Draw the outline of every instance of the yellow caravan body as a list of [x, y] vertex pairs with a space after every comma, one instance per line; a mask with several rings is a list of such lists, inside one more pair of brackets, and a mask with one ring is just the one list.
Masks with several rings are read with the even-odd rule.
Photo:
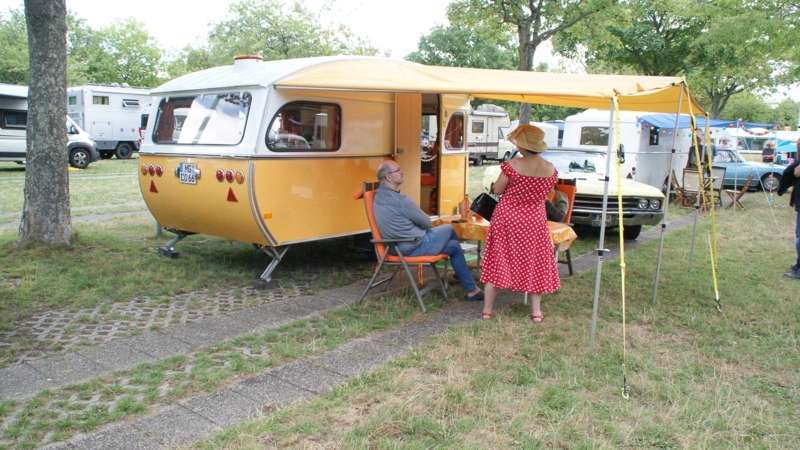
[[[369, 230], [361, 202], [353, 201], [353, 195], [365, 181], [376, 181], [376, 167], [386, 158], [394, 158], [404, 171], [403, 193], [417, 200], [421, 208], [433, 215], [453, 213], [466, 192], [468, 153], [465, 127], [471, 97], [496, 98], [557, 105], [608, 108], [611, 97], [617, 97], [621, 109], [647, 110], [669, 112], [688, 112], [690, 102], [695, 113], [703, 111], [690, 96], [682, 97], [684, 86], [681, 78], [552, 74], [424, 66], [406, 61], [363, 57], [328, 57], [264, 62], [250, 57], [236, 60], [233, 65], [209, 69], [180, 77], [152, 90], [153, 108], [140, 151], [140, 187], [146, 204], [159, 223], [179, 236], [159, 251], [172, 252], [172, 245], [186, 235], [199, 233], [259, 244], [274, 260], [261, 277], [267, 281], [289, 244], [363, 233]], [[425, 149], [421, 143], [422, 127], [432, 138]]]

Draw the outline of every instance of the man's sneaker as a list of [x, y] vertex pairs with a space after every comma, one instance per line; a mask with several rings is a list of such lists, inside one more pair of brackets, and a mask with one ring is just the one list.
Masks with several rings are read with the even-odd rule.
[[790, 269], [792, 272], [796, 272], [800, 271], [800, 266], [797, 264], [793, 264], [790, 268]]
[[793, 272], [785, 273], [784, 272], [784, 276], [800, 280], [800, 271], [791, 271]]

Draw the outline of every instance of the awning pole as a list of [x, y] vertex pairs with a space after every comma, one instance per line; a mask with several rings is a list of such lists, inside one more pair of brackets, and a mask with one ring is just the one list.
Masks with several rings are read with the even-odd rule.
[[597, 251], [598, 258], [597, 262], [596, 277], [593, 302], [591, 328], [589, 350], [593, 351], [598, 311], [599, 292], [601, 281], [601, 275], [604, 253], [608, 251], [604, 246], [606, 223], [609, 185], [609, 177], [612, 155], [616, 156], [615, 127], [614, 115], [615, 113], [615, 104], [612, 98], [610, 106], [610, 111], [608, 140], [607, 161], [605, 175], [600, 236]]
[[681, 111], [683, 93], [684, 89], [682, 83], [679, 97], [678, 108], [676, 115], [675, 125], [672, 142], [671, 152], [668, 159], [668, 178], [664, 210], [664, 214], [661, 225], [660, 241], [657, 260], [657, 264], [652, 302], [655, 306], [657, 299], [657, 294], [662, 256], [666, 228], [668, 224], [666, 222], [670, 201], [670, 195], [673, 178], [673, 157], [676, 151], [676, 141], [679, 131], [679, 122]]

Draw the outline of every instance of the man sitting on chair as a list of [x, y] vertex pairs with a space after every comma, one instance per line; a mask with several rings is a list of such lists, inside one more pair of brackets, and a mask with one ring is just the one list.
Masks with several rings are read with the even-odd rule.
[[566, 216], [569, 206], [568, 198], [566, 194], [553, 188], [545, 201], [546, 216], [548, 221], [558, 222], [562, 222]]
[[433, 227], [430, 217], [418, 207], [411, 198], [399, 193], [399, 187], [404, 182], [403, 171], [395, 161], [387, 160], [380, 164], [377, 170], [377, 175], [380, 185], [375, 194], [373, 202], [373, 211], [376, 223], [383, 238], [392, 239], [415, 238], [414, 242], [403, 242], [397, 246], [404, 256], [433, 256], [441, 254], [447, 254], [457, 277], [467, 293], [466, 301], [479, 301], [484, 299], [483, 291], [478, 287], [471, 275], [454, 228], [448, 224]]

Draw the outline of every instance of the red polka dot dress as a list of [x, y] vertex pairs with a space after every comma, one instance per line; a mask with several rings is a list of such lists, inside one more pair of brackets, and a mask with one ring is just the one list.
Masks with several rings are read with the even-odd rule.
[[530, 177], [519, 174], [506, 162], [501, 165], [502, 172], [511, 180], [493, 214], [487, 239], [480, 280], [484, 283], [490, 282], [500, 289], [533, 293], [552, 293], [561, 287], [555, 256], [547, 222], [544, 201], [556, 182], [558, 174], [555, 170], [551, 177]]

